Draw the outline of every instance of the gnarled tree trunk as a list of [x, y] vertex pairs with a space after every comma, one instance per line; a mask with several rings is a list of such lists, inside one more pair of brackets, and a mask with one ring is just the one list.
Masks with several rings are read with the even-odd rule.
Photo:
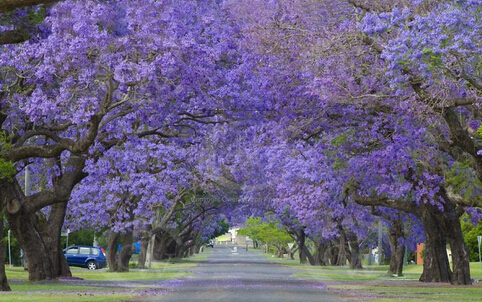
[[[444, 188], [442, 188], [440, 194], [444, 199], [443, 212], [431, 205], [424, 205], [421, 217], [426, 236], [424, 266], [424, 271], [420, 279], [421, 281], [430, 282], [448, 282], [459, 285], [470, 285], [471, 283], [468, 251], [464, 241], [459, 219], [461, 212], [457, 211], [456, 207], [452, 200], [448, 197]], [[446, 248], [447, 241], [450, 242], [454, 272], [451, 271]]]
[[453, 271], [452, 283], [459, 285], [468, 285], [472, 283], [470, 275], [470, 270], [469, 253], [466, 244], [465, 244], [460, 222], [459, 218], [462, 212], [458, 212], [454, 204], [451, 199], [445, 196], [444, 211], [444, 215], [447, 227], [446, 228], [447, 239], [451, 248]]
[[154, 255], [154, 259], [159, 260], [161, 260], [165, 258], [167, 253], [167, 250], [172, 240], [172, 239], [167, 232], [161, 232], [156, 235], [155, 236], [155, 244], [153, 250]]
[[109, 231], [107, 240], [108, 250], [107, 260], [109, 268], [109, 271], [114, 272], [118, 271], [117, 250], [118, 246], [120, 242], [120, 236], [119, 232]]
[[48, 221], [43, 213], [38, 213], [31, 215], [27, 215], [20, 212], [16, 214], [8, 214], [7, 217], [12, 232], [19, 242], [23, 250], [28, 261], [29, 281], [38, 281], [46, 279], [54, 279], [62, 276], [71, 277], [71, 273], [63, 252], [60, 240], [62, 227], [65, 215], [66, 203], [60, 203], [52, 206]]
[[441, 282], [452, 283], [452, 273], [450, 269], [446, 248], [447, 242], [446, 240], [445, 227], [441, 225], [433, 213], [429, 210], [424, 210], [421, 217], [425, 233], [424, 257], [423, 272], [420, 278], [420, 281], [425, 282]]
[[67, 207], [67, 202], [52, 205], [48, 220], [46, 231], [42, 236], [44, 239], [45, 243], [51, 254], [52, 263], [54, 272], [58, 277], [72, 277], [71, 272], [68, 264], [63, 252], [63, 249], [61, 243], [61, 230], [63, 226], [65, 216]]
[[71, 276], [70, 270], [65, 259], [62, 248], [60, 244], [61, 229], [63, 225], [67, 202], [53, 204], [48, 218], [41, 212], [31, 214], [23, 207], [19, 201], [24, 196], [18, 183], [16, 182], [9, 182], [7, 183], [2, 183], [2, 189], [0, 195], [1, 199], [7, 202], [6, 207], [7, 210], [5, 214], [11, 230], [24, 252], [24, 257], [28, 260], [29, 281], [39, 281], [47, 279], [54, 279], [61, 276]]
[[[5, 244], [1, 243], [3, 244], [0, 244], [0, 291], [11, 291], [5, 271]], [[0, 218], [2, 218], [0, 222], [0, 234], [4, 234], [3, 213], [4, 212], [0, 213]], [[2, 206], [0, 203], [0, 207]]]
[[[358, 204], [372, 206], [384, 206], [407, 212], [413, 214], [419, 218], [423, 225], [426, 240], [425, 244], [423, 272], [420, 278], [421, 282], [443, 282], [461, 285], [471, 285], [469, 261], [467, 250], [463, 238], [459, 218], [463, 211], [457, 207], [448, 195], [445, 188], [441, 186], [437, 197], [443, 198], [442, 204], [443, 209], [428, 203], [416, 204], [403, 201], [398, 202], [384, 198], [375, 198], [358, 196], [355, 185], [347, 189], [354, 196], [355, 200]], [[446, 249], [447, 239], [452, 247], [453, 264], [456, 271], [455, 275], [451, 272]], [[407, 179], [411, 180], [413, 178], [408, 174]]]
[[133, 230], [128, 230], [123, 236], [122, 247], [118, 257], [117, 272], [125, 272], [129, 271], [129, 262], [131, 258], [135, 251], [135, 248], [133, 244], [134, 242]]
[[11, 231], [18, 241], [23, 250], [28, 262], [29, 281], [38, 281], [48, 279], [54, 279], [58, 276], [54, 273], [52, 261], [50, 257], [50, 252], [43, 238], [38, 226], [37, 215], [24, 215], [18, 214], [16, 215], [7, 215], [7, 217]]
[[[109, 266], [109, 270], [112, 272], [125, 272], [129, 270], [129, 262], [135, 250], [133, 243], [134, 240], [133, 231], [131, 230], [122, 235], [118, 232], [110, 231], [108, 235], [108, 247], [109, 251], [107, 259]], [[122, 247], [119, 253], [117, 253], [118, 246], [122, 241]]]

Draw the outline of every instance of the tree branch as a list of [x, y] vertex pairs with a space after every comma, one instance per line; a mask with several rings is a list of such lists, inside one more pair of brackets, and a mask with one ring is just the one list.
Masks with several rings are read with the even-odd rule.
[[417, 212], [417, 207], [414, 202], [409, 202], [402, 200], [396, 200], [383, 197], [362, 196], [358, 194], [358, 184], [352, 180], [346, 183], [343, 192], [345, 196], [345, 199], [351, 196], [354, 202], [360, 205], [369, 206], [381, 206], [390, 208], [414, 214]]
[[15, 44], [23, 42], [27, 40], [28, 40], [29, 36], [24, 32], [20, 30], [8, 30], [6, 31], [0, 32], [0, 45], [11, 44]]
[[351, 5], [364, 11], [369, 12], [389, 12], [393, 9], [393, 5], [390, 5], [391, 1], [380, 1], [379, 0], [377, 4], [372, 3], [372, 1], [366, 0], [347, 0]]
[[60, 1], [58, 0], [0, 0], [0, 13], [3, 13], [15, 10], [16, 9], [29, 6], [33, 6], [43, 4], [49, 4], [54, 3]]

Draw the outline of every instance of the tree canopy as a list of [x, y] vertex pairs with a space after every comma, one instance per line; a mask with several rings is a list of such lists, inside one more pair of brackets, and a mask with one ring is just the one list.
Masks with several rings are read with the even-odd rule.
[[[143, 242], [147, 264], [152, 254], [161, 257], [168, 251], [156, 251], [155, 246], [171, 246], [175, 255], [184, 256], [191, 248], [218, 233], [226, 220], [231, 226], [247, 223], [244, 232], [252, 238], [279, 247], [295, 240], [301, 256], [313, 263], [344, 265], [347, 260], [352, 268], [361, 268], [361, 249], [373, 247], [372, 230], [379, 222], [387, 228], [394, 262], [390, 269], [400, 273], [404, 249], [425, 240], [425, 263], [421, 281], [471, 284], [469, 259], [460, 221], [464, 214], [476, 223], [481, 219], [482, 161], [482, 121], [480, 107], [482, 87], [481, 2], [466, 0], [423, 1], [417, 0], [377, 1], [339, 0], [334, 1], [244, 0], [174, 1], [170, 0], [62, 1], [8, 0], [0, 3], [0, 164], [1, 206], [12, 231], [28, 256], [30, 280], [49, 279], [71, 274], [61, 252], [60, 233], [65, 221], [71, 228], [109, 228], [109, 245], [114, 246], [123, 239], [128, 248], [136, 237]], [[128, 270], [129, 248], [110, 260], [110, 266]], [[452, 269], [445, 251], [448, 243], [452, 250]], [[317, 250], [314, 256], [306, 245], [308, 239]], [[270, 217], [264, 222], [248, 217]]]

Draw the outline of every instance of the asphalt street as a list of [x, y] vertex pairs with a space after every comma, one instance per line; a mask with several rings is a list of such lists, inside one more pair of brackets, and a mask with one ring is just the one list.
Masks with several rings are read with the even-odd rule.
[[329, 302], [341, 302], [342, 300], [330, 294], [321, 283], [305, 281], [293, 276], [297, 271], [292, 268], [269, 262], [264, 256], [257, 252], [248, 252], [240, 248], [235, 252], [233, 247], [225, 246], [216, 246], [208, 257], [208, 261], [201, 264], [192, 270], [194, 274], [182, 280], [170, 281], [167, 285], [170, 289], [160, 295], [153, 297], [153, 301], [219, 301], [228, 302], [255, 301], [260, 302], [277, 301], [289, 301], [306, 302], [310, 301]]

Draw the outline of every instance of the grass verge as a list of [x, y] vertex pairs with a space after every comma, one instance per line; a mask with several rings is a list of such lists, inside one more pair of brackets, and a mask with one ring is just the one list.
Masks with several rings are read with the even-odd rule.
[[[472, 302], [478, 302], [482, 301], [482, 282], [475, 283], [471, 286], [455, 286], [447, 284], [431, 283], [421, 283], [418, 280], [422, 272], [422, 266], [410, 265], [404, 268], [404, 277], [395, 277], [387, 275], [388, 266], [384, 265], [380, 266], [375, 265], [367, 266], [362, 270], [352, 270], [346, 267], [314, 267], [309, 265], [299, 264], [298, 260], [293, 260], [274, 258], [267, 256], [273, 262], [279, 263], [290, 267], [298, 271], [293, 276], [309, 281], [320, 282], [324, 284], [329, 291], [342, 298], [348, 301], [355, 301], [359, 302], [363, 301], [384, 302], [406, 301], [429, 302], [451, 302], [455, 301]], [[471, 264], [471, 275], [473, 279], [482, 280], [482, 268], [477, 261]]]
[[175, 280], [192, 274], [190, 269], [206, 259], [208, 251], [194, 256], [188, 259], [173, 259], [166, 261], [152, 263], [152, 269], [132, 269], [128, 272], [121, 273], [109, 272], [105, 269], [92, 271], [84, 268], [71, 268], [72, 275], [84, 280], [58, 280], [38, 282], [28, 282], [28, 273], [21, 268], [12, 268], [6, 267], [6, 272], [12, 292], [0, 292], [0, 301], [26, 301], [30, 302], [41, 301], [70, 301], [74, 302], [81, 301], [130, 301], [141, 296], [148, 296], [160, 294], [168, 289], [168, 285], [162, 283], [167, 280]]

